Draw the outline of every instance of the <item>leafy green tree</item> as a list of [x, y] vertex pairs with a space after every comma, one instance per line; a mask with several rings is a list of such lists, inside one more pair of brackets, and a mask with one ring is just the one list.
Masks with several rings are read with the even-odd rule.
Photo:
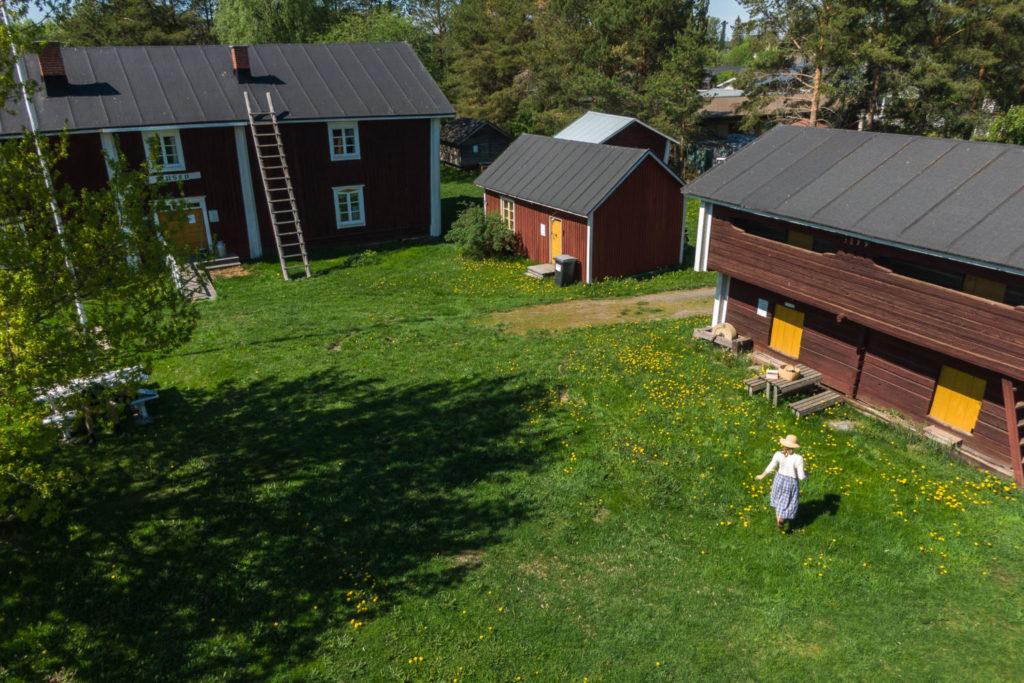
[[216, 37], [224, 43], [245, 44], [279, 42], [314, 42], [330, 23], [332, 13], [331, 8], [319, 0], [219, 0], [213, 23]]
[[119, 45], [172, 45], [210, 42], [212, 37], [208, 20], [189, 7], [180, 7], [155, 0], [72, 0], [74, 1], [48, 4], [53, 11], [53, 23], [49, 30], [52, 38], [71, 45], [80, 46]]
[[500, 217], [494, 214], [485, 214], [481, 206], [469, 206], [460, 213], [445, 236], [445, 240], [456, 245], [461, 255], [473, 259], [499, 258], [513, 256], [519, 251], [520, 245], [519, 238], [505, 223]]
[[[122, 158], [111, 160], [112, 178], [108, 188], [96, 191], [74, 190], [52, 172], [67, 155], [66, 139], [38, 139], [28, 134], [0, 143], [0, 271], [0, 520], [12, 516], [52, 518], [62, 497], [92, 456], [73, 446], [58, 446], [55, 430], [41, 422], [47, 409], [35, 399], [42, 389], [115, 369], [148, 364], [155, 355], [166, 352], [186, 340], [195, 326], [197, 310], [185, 301], [172, 277], [170, 237], [160, 233], [154, 215], [165, 204], [145, 170], [130, 170]], [[101, 388], [90, 397], [71, 397], [66, 407], [74, 411], [105, 403], [113, 396]], [[8, 107], [20, 106], [17, 83], [7, 75], [0, 82]], [[0, 73], [11, 74], [14, 69], [10, 51], [0, 52]], [[26, 48], [19, 38], [0, 26], [0, 43], [10, 45], [12, 37], [21, 52]]]
[[440, 76], [438, 64], [434, 61], [435, 55], [433, 44], [436, 38], [426, 28], [415, 23], [412, 18], [393, 9], [382, 7], [363, 12], [351, 12], [344, 14], [320, 39], [331, 42], [407, 42], [412, 46], [431, 73], [436, 77]]
[[1012, 107], [1004, 113], [995, 116], [989, 127], [987, 137], [988, 141], [1024, 145], [1024, 105], [1018, 105]]

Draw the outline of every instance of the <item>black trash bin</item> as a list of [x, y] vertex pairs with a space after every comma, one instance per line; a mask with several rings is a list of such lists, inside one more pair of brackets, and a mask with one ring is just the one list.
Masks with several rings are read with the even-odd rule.
[[579, 276], [579, 260], [572, 256], [563, 254], [555, 257], [555, 282], [557, 286], [567, 286], [576, 282]]

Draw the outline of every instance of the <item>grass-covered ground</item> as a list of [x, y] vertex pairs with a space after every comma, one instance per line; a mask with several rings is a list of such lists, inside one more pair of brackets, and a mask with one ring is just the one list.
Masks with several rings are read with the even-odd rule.
[[[446, 245], [424, 245], [320, 259], [313, 279], [282, 283], [271, 264], [246, 277], [222, 281], [193, 341], [153, 370], [161, 392], [154, 424], [105, 441], [90, 453], [98, 470], [76, 493], [62, 522], [44, 531], [26, 529], [4, 536], [0, 565], [0, 676], [38, 680], [56, 672], [82, 680], [222, 679], [483, 681], [762, 679], [1019, 680], [1024, 674], [1024, 532], [1020, 499], [1007, 484], [955, 463], [905, 434], [852, 414], [853, 431], [833, 431], [822, 417], [795, 419], [742, 392], [747, 365], [692, 341], [689, 330], [706, 320], [653, 322], [514, 336], [483, 322], [491, 311], [572, 297], [616, 296], [707, 284], [707, 276], [684, 272], [563, 290], [523, 277], [521, 263], [463, 263]], [[780, 535], [767, 506], [768, 483], [753, 480], [787, 432], [799, 434], [810, 469], [796, 531]]]

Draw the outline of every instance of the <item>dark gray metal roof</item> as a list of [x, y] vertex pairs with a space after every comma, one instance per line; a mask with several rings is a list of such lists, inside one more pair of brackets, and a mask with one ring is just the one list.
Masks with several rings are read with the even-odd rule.
[[[84, 130], [247, 121], [243, 93], [247, 90], [265, 106], [265, 93], [270, 92], [282, 120], [347, 118], [453, 116], [453, 108], [407, 43], [365, 44], [267, 44], [248, 47], [252, 75], [242, 83], [232, 70], [229, 46], [161, 46], [62, 48], [69, 84], [49, 91], [39, 86], [34, 97], [42, 131], [59, 131], [66, 123], [70, 130]], [[17, 134], [27, 123], [24, 107], [19, 100], [6, 103], [10, 112], [0, 113], [0, 134]], [[33, 53], [24, 58], [29, 77], [41, 83], [38, 59]]]
[[529, 134], [523, 134], [512, 143], [500, 157], [475, 181], [477, 185], [493, 192], [587, 217], [638, 165], [645, 156], [657, 159], [647, 150], [559, 139]]
[[920, 251], [1024, 273], [1024, 146], [832, 129], [777, 126], [684, 188], [686, 194], [715, 202]]

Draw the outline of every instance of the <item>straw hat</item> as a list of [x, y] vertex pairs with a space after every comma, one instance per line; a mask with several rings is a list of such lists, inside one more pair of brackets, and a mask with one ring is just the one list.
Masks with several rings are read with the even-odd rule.
[[790, 434], [783, 438], [780, 438], [779, 441], [780, 445], [786, 448], [795, 450], [801, 448], [795, 435]]

